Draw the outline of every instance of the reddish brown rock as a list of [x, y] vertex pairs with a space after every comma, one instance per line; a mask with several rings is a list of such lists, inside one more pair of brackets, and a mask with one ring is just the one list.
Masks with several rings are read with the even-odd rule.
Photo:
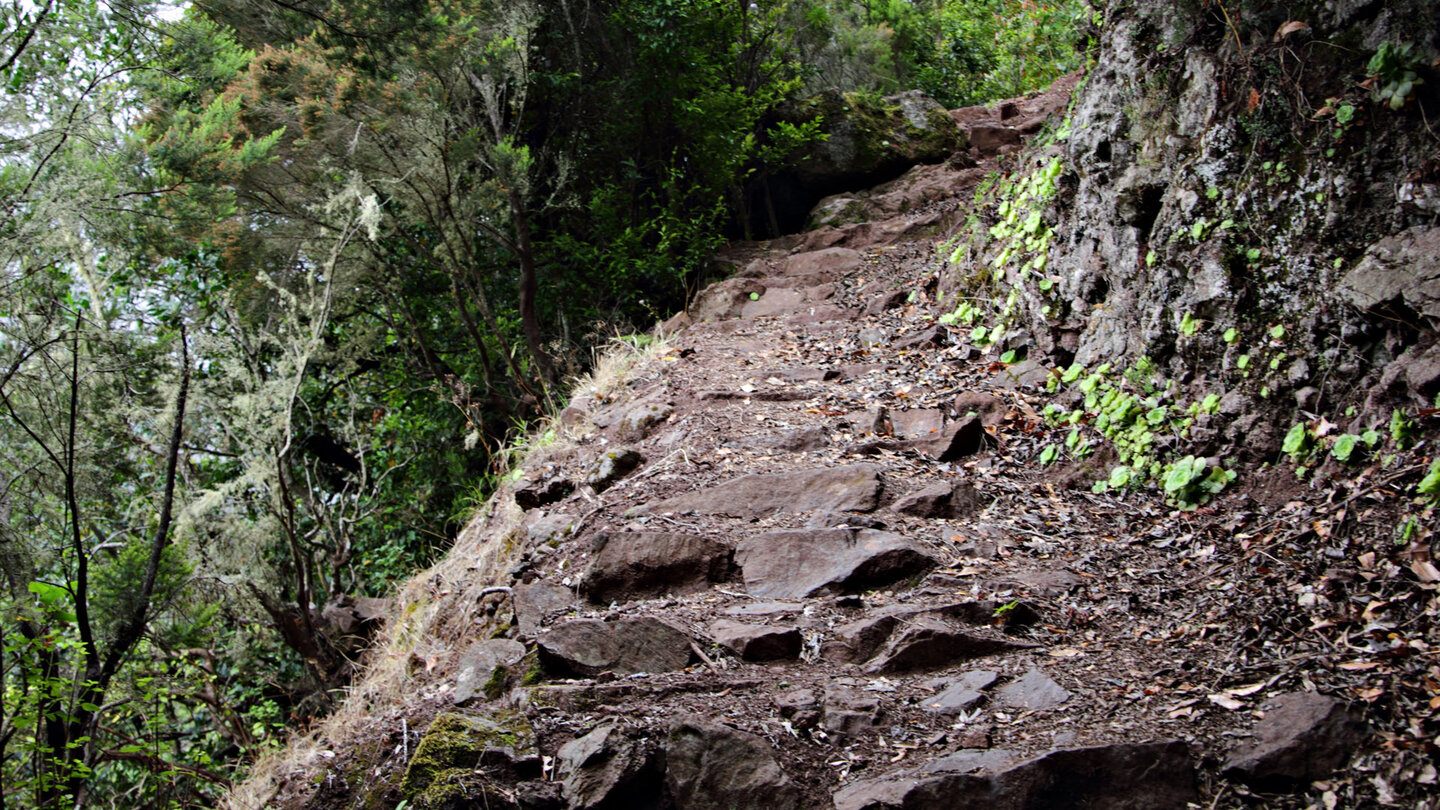
[[966, 484], [957, 485], [941, 482], [899, 499], [891, 507], [894, 511], [916, 517], [931, 519], [954, 519], [972, 515], [984, 507], [989, 500], [978, 493], [973, 486]]
[[733, 651], [744, 660], [759, 662], [799, 658], [803, 639], [798, 628], [747, 624], [730, 620], [718, 620], [709, 626], [709, 634], [717, 643]]
[[782, 770], [771, 752], [771, 745], [761, 738], [700, 718], [686, 718], [671, 723], [665, 743], [665, 782], [677, 810], [733, 810], [737, 808], [765, 808], [769, 810], [797, 810], [801, 805], [801, 793]]
[[904, 446], [912, 448], [931, 456], [941, 462], [953, 461], [977, 453], [984, 447], [985, 433], [981, 421], [975, 416], [959, 419], [946, 427], [937, 439], [918, 439], [905, 442]]
[[884, 674], [930, 670], [997, 653], [1034, 647], [1035, 645], [995, 636], [955, 629], [938, 619], [920, 618], [912, 621], [891, 637], [885, 646], [865, 668], [866, 673]]
[[1266, 716], [1255, 727], [1255, 741], [1236, 748], [1224, 765], [1225, 776], [1267, 791], [1291, 790], [1326, 777], [1345, 764], [1363, 741], [1368, 733], [1363, 721], [1342, 702], [1334, 698], [1313, 693], [1288, 693], [1265, 703]]
[[[1194, 763], [1184, 742], [1170, 741], [1059, 750], [997, 770], [963, 773], [894, 775], [856, 781], [834, 793], [834, 810], [1031, 810], [1041, 808], [1103, 808], [1110, 810], [1181, 810], [1196, 798]], [[974, 767], [975, 757], [957, 757], [956, 767]], [[1004, 756], [987, 758], [993, 763], [1004, 762]]]
[[999, 425], [1005, 421], [1008, 408], [1004, 400], [994, 395], [976, 392], [968, 392], [957, 395], [952, 407], [957, 417], [964, 417], [972, 414], [979, 417], [983, 426], [989, 427]]

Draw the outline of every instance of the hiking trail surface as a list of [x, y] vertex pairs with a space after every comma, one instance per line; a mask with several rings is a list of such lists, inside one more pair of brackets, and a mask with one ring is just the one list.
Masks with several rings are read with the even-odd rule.
[[1107, 808], [1413, 806], [1433, 795], [1437, 771], [1417, 741], [1435, 702], [1433, 571], [1391, 558], [1400, 487], [1425, 471], [1413, 457], [1333, 487], [1311, 488], [1280, 467], [1246, 476], [1204, 508], [1178, 511], [1152, 492], [1090, 491], [1104, 465], [1040, 465], [1035, 458], [1070, 430], [1044, 420], [1047, 381], [1061, 371], [1035, 359], [1006, 364], [967, 341], [971, 330], [936, 319], [944, 260], [936, 242], [956, 231], [981, 181], [1066, 108], [1073, 79], [1038, 97], [951, 113], [969, 136], [969, 150], [874, 189], [822, 203], [822, 210], [864, 211], [862, 218], [724, 252], [735, 275], [709, 287], [646, 348], [631, 349], [623, 383], [582, 387], [522, 467], [460, 538], [450, 558], [411, 585], [365, 680], [332, 722], [255, 781], [268, 790], [250, 806], [297, 808], [723, 808]]

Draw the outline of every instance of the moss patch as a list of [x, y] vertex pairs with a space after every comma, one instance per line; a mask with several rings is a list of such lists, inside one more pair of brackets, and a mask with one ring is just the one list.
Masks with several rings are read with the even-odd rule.
[[488, 716], [473, 716], [457, 713], [446, 713], [437, 717], [421, 741], [407, 768], [402, 791], [408, 798], [423, 798], [426, 806], [443, 806], [436, 803], [442, 797], [429, 795], [432, 788], [442, 792], [457, 783], [454, 779], [441, 779], [442, 775], [457, 769], [468, 772], [492, 758], [513, 762], [520, 758], [534, 754], [536, 742], [533, 728], [525, 717], [513, 712], [499, 712]]

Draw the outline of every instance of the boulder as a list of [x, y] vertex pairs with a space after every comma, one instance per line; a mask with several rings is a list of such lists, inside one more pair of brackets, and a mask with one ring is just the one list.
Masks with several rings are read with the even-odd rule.
[[1197, 798], [1194, 763], [1184, 742], [1167, 741], [1057, 750], [1029, 760], [1006, 766], [1007, 756], [957, 757], [953, 765], [966, 769], [980, 763], [999, 765], [999, 769], [969, 772], [885, 776], [853, 782], [834, 794], [834, 810], [1029, 810], [1033, 808], [1105, 808], [1109, 810], [1180, 810]]
[[795, 169], [801, 187], [815, 195], [812, 199], [844, 190], [868, 187], [893, 178], [919, 163], [939, 163], [966, 144], [962, 133], [944, 107], [917, 90], [877, 100], [860, 95], [827, 91], [784, 110], [781, 115], [797, 124], [819, 117], [826, 139], [816, 145]]
[[729, 620], [718, 620], [710, 626], [709, 633], [715, 642], [733, 651], [744, 660], [759, 662], [798, 658], [803, 641], [800, 631], [794, 627], [778, 627], [748, 624]]
[[580, 592], [593, 602], [602, 604], [620, 600], [651, 597], [669, 593], [690, 593], [706, 589], [712, 583], [730, 579], [732, 568], [732, 549], [720, 541], [679, 533], [649, 532], [601, 533], [595, 536], [592, 549], [592, 560], [580, 583]]
[[801, 805], [801, 793], [781, 769], [771, 752], [771, 745], [761, 738], [699, 718], [683, 718], [671, 723], [665, 743], [665, 781], [676, 810], [732, 810], [736, 808], [765, 808], [769, 810], [797, 810]]
[[878, 506], [881, 487], [878, 468], [872, 464], [765, 475], [746, 475], [710, 488], [647, 504], [636, 509], [640, 513], [658, 513], [690, 511], [741, 518], [757, 518], [774, 514], [821, 510], [869, 512]]
[[1224, 764], [1224, 775], [1265, 791], [1281, 791], [1301, 788], [1316, 780], [1325, 778], [1345, 764], [1367, 736], [1367, 729], [1359, 714], [1351, 711], [1343, 702], [1328, 696], [1304, 692], [1281, 695], [1264, 704], [1266, 715], [1256, 726], [1254, 740], [1236, 748]]
[[852, 593], [889, 584], [936, 567], [940, 562], [923, 546], [900, 535], [876, 530], [835, 528], [770, 532], [749, 537], [736, 546], [736, 557], [748, 592], [754, 596], [772, 599], [806, 598], [822, 592]]
[[568, 621], [539, 636], [536, 641], [541, 660], [547, 670], [562, 675], [593, 677], [603, 672], [622, 675], [680, 670], [689, 664], [692, 653], [690, 636], [669, 624], [651, 616], [610, 622], [588, 619]]

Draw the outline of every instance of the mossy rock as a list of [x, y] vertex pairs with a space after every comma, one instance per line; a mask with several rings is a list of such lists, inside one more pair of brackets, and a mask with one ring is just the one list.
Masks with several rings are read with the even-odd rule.
[[406, 772], [402, 789], [405, 796], [415, 801], [417, 807], [444, 807], [441, 799], [459, 783], [450, 772], [458, 770], [468, 774], [480, 766], [504, 766], [518, 773], [531, 769], [538, 760], [534, 728], [524, 716], [513, 712], [499, 712], [485, 716], [475, 716], [452, 712], [438, 715], [417, 747]]
[[941, 105], [918, 91], [882, 98], [871, 95], [829, 91], [798, 103], [785, 112], [785, 117], [799, 122], [819, 117], [826, 137], [798, 167], [800, 174], [821, 186], [888, 179], [919, 163], [940, 162], [956, 151], [966, 147], [965, 136]]

